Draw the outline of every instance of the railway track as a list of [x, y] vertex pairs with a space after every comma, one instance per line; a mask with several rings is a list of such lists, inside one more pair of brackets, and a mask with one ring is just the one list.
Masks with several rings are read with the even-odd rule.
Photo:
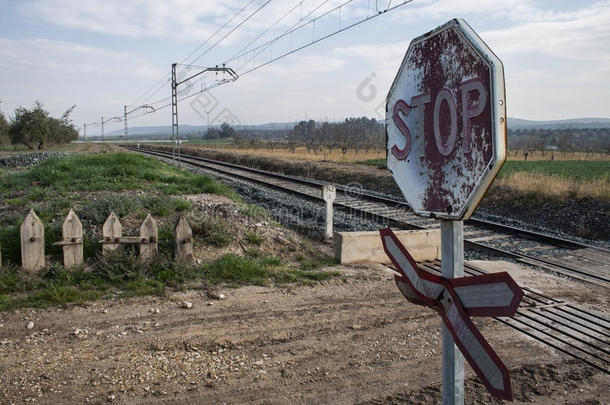
[[[482, 220], [472, 219], [466, 222], [464, 231], [466, 248], [503, 256], [585, 282], [607, 287], [610, 282], [609, 272], [610, 250], [578, 242]], [[592, 367], [610, 374], [610, 318], [606, 315], [563, 300], [554, 298], [522, 285], [525, 295], [514, 318], [495, 318], [500, 322], [563, 353], [580, 360]], [[406, 204], [402, 201], [362, 190], [338, 185], [335, 206], [353, 214], [406, 229], [430, 229], [438, 227], [438, 221], [413, 215]], [[220, 176], [241, 179], [299, 195], [310, 200], [321, 201], [320, 187], [328, 183], [278, 174], [194, 156], [181, 155], [182, 163], [206, 169]], [[427, 261], [418, 264], [422, 270], [438, 274], [442, 271], [440, 261]], [[163, 158], [172, 158], [171, 153], [156, 150], [128, 148], [135, 151]], [[485, 270], [467, 263], [464, 270], [466, 275], [485, 274]]]
[[[548, 271], [582, 281], [604, 286], [610, 286], [610, 250], [566, 239], [488, 221], [473, 218], [465, 222], [464, 230], [465, 248], [513, 259], [517, 261], [542, 268]], [[439, 227], [439, 221], [414, 215], [404, 201], [357, 188], [337, 185], [337, 196], [334, 205], [347, 213], [403, 229], [434, 229]], [[241, 179], [295, 194], [314, 201], [322, 201], [320, 187], [328, 182], [300, 178], [188, 155], [181, 155], [181, 162], [212, 171], [220, 175]], [[150, 149], [137, 149], [132, 147], [128, 149], [164, 158], [171, 158], [171, 153]]]

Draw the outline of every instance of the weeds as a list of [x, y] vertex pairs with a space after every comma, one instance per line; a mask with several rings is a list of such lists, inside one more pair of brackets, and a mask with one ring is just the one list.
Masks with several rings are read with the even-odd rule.
[[228, 222], [221, 218], [203, 217], [190, 220], [193, 234], [205, 243], [221, 247], [227, 246], [229, 244], [233, 241], [233, 237], [230, 235]]
[[247, 203], [243, 205], [243, 206], [240, 210], [242, 214], [246, 215], [247, 217], [254, 218], [265, 218], [268, 216], [267, 215], [266, 211], [262, 208], [255, 205], [253, 204]]
[[244, 234], [244, 238], [245, 242], [255, 245], [260, 245], [265, 239], [264, 237], [252, 232]]
[[338, 272], [321, 272], [297, 270], [288, 268], [285, 266], [281, 259], [271, 256], [255, 255], [255, 257], [242, 257], [232, 254], [227, 254], [222, 257], [213, 263], [204, 267], [205, 273], [205, 281], [210, 285], [226, 283], [234, 287], [247, 284], [261, 285], [263, 286], [272, 283], [281, 284], [294, 282], [307, 284], [312, 281], [321, 281], [335, 276], [339, 274]]

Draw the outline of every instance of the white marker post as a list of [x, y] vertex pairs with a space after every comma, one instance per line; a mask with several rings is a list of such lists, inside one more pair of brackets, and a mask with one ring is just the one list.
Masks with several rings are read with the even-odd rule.
[[331, 239], [333, 236], [333, 203], [336, 197], [336, 187], [329, 185], [324, 185], [322, 188], [322, 197], [326, 204], [326, 212], [325, 235], [325, 239]]
[[[459, 349], [455, 344], [451, 333], [443, 322], [442, 327], [442, 399], [444, 405], [460, 405], [464, 403], [464, 359]], [[441, 220], [441, 235], [442, 275], [444, 278], [451, 279], [463, 276], [464, 250], [463, 245], [463, 221]]]

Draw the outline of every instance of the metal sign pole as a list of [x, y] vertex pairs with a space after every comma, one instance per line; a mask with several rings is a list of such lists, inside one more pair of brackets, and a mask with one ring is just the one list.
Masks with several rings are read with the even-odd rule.
[[[451, 333], [444, 323], [442, 325], [442, 347], [443, 351], [442, 360], [442, 397], [443, 405], [462, 405], [464, 402], [464, 359], [459, 349], [455, 344]], [[442, 266], [442, 277], [449, 279], [463, 276], [463, 263], [464, 259], [463, 236], [463, 221], [441, 220], [441, 244]]]

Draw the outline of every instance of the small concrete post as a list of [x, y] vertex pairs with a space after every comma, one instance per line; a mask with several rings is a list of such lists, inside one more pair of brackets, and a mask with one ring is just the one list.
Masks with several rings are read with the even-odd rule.
[[192, 230], [184, 216], [180, 216], [178, 221], [174, 228], [174, 236], [175, 256], [177, 260], [192, 263], [193, 261], [193, 251]]
[[71, 209], [63, 224], [62, 231], [63, 241], [72, 243], [63, 245], [63, 257], [64, 267], [67, 268], [77, 265], [83, 264], [83, 230], [81, 222], [72, 209]]
[[336, 187], [329, 185], [324, 185], [322, 188], [322, 197], [326, 204], [326, 218], [325, 235], [326, 239], [331, 239], [333, 236], [333, 203], [336, 197]]
[[43, 269], [45, 265], [45, 251], [44, 226], [34, 211], [31, 209], [21, 225], [20, 231], [21, 245], [22, 268], [28, 271], [37, 271]]
[[[102, 234], [104, 243], [102, 247], [102, 255], [112, 251], [116, 250], [120, 244], [118, 240], [122, 235], [122, 226], [117, 216], [112, 212], [111, 213], [105, 222], [102, 229]], [[116, 240], [116, 243], [112, 243], [112, 242]]]
[[[443, 405], [462, 405], [464, 402], [464, 358], [454, 341], [449, 330], [443, 322], [442, 327], [442, 397]], [[463, 276], [464, 251], [463, 242], [463, 221], [459, 221], [441, 220], [441, 235], [442, 277], [449, 279]]]
[[146, 217], [142, 223], [140, 227], [140, 236], [141, 240], [140, 247], [140, 259], [143, 261], [148, 260], [152, 258], [154, 254], [156, 254], [158, 245], [157, 240], [158, 232], [157, 225], [155, 221], [149, 213]]

